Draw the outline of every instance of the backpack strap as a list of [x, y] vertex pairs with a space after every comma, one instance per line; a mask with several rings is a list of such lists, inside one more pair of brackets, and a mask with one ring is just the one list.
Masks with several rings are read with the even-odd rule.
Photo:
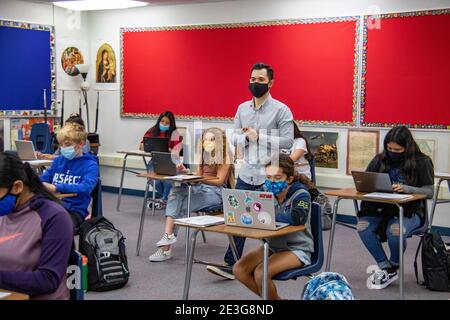
[[418, 255], [423, 243], [424, 237], [425, 236], [422, 236], [418, 246], [415, 254], [414, 265], [414, 270], [416, 279], [416, 283], [420, 285], [424, 285], [424, 281], [419, 281], [418, 271], [418, 267], [417, 263]]

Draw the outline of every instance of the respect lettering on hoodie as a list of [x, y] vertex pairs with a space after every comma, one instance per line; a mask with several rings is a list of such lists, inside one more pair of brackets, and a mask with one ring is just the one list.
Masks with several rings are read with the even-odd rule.
[[52, 184], [79, 184], [81, 179], [81, 176], [75, 176], [70, 174], [70, 170], [65, 173], [55, 173], [53, 177]]

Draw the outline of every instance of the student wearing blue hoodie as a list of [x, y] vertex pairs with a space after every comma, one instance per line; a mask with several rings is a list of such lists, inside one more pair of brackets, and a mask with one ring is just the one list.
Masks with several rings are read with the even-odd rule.
[[61, 148], [61, 156], [55, 158], [50, 168], [41, 176], [41, 180], [48, 189], [53, 192], [66, 193], [76, 193], [76, 196], [65, 198], [62, 201], [70, 216], [74, 224], [75, 230], [80, 226], [88, 215], [88, 209], [91, 199], [91, 193], [97, 184], [99, 173], [98, 158], [90, 153], [83, 153], [82, 149], [87, 137], [87, 133], [82, 126], [75, 124], [66, 124], [58, 133], [57, 138]]
[[[314, 251], [314, 245], [310, 222], [311, 197], [306, 186], [299, 181], [299, 176], [295, 169], [294, 162], [288, 155], [280, 154], [278, 158], [272, 160], [266, 167], [266, 179], [264, 185], [265, 189], [274, 194], [276, 221], [287, 223], [291, 225], [305, 225], [305, 230], [274, 238], [267, 239], [269, 246], [269, 260], [268, 271], [269, 275], [268, 290], [268, 297], [272, 300], [280, 299], [272, 278], [283, 271], [304, 266], [311, 264], [311, 255]], [[263, 247], [261, 246], [243, 256], [234, 265], [232, 270], [235, 277], [249, 289], [258, 295], [262, 297], [263, 257]]]

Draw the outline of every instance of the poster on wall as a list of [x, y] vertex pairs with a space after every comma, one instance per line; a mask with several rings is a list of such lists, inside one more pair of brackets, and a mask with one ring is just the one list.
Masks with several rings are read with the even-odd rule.
[[97, 51], [96, 60], [96, 83], [117, 83], [117, 68], [116, 57], [115, 52], [111, 45], [104, 43], [99, 48]]
[[435, 154], [437, 143], [435, 139], [415, 139], [416, 142], [421, 151], [425, 154], [430, 157], [434, 165], [436, 166], [435, 158]]
[[311, 152], [315, 158], [315, 167], [332, 168], [338, 169], [338, 160], [337, 145], [338, 133], [334, 132], [308, 131], [302, 131], [303, 135], [305, 136], [308, 141]]
[[[11, 147], [15, 150], [15, 140], [30, 140], [31, 129], [33, 124], [40, 123], [44, 122], [44, 118], [37, 117], [39, 118], [15, 118], [11, 119], [10, 126]], [[60, 118], [58, 117], [52, 118], [54, 117], [48, 117], [47, 121], [53, 133], [60, 127]]]
[[367, 167], [370, 162], [379, 152], [379, 131], [359, 130], [348, 130], [347, 151], [347, 175], [351, 175], [351, 171], [365, 171]]
[[[64, 38], [57, 42], [57, 69], [58, 89], [63, 90], [79, 90], [82, 82], [82, 78], [78, 70], [75, 66], [77, 64], [90, 64], [88, 45], [86, 41], [71, 39], [66, 39]], [[90, 71], [93, 70], [91, 66]]]

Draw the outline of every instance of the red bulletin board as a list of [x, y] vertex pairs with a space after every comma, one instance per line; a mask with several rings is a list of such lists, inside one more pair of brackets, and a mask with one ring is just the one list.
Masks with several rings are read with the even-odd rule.
[[[380, 28], [367, 28], [367, 17], [365, 25], [365, 33], [363, 49], [363, 88], [365, 88], [365, 102], [361, 108], [361, 126], [392, 126], [398, 124], [403, 124], [419, 128], [433, 128], [450, 129], [450, 9], [409, 13], [381, 15], [379, 24]], [[364, 102], [364, 90], [362, 90], [363, 98]]]
[[251, 98], [248, 88], [251, 66], [256, 62], [261, 61], [273, 66], [275, 83], [271, 91], [274, 98], [283, 102], [291, 108], [295, 119], [302, 123], [320, 124], [353, 125], [356, 117], [357, 75], [357, 28], [360, 17], [347, 17], [243, 24], [190, 26], [184, 27], [121, 29], [122, 59], [121, 115], [135, 117], [154, 116], [167, 109], [172, 111], [180, 118], [230, 120], [235, 114], [239, 104]]

